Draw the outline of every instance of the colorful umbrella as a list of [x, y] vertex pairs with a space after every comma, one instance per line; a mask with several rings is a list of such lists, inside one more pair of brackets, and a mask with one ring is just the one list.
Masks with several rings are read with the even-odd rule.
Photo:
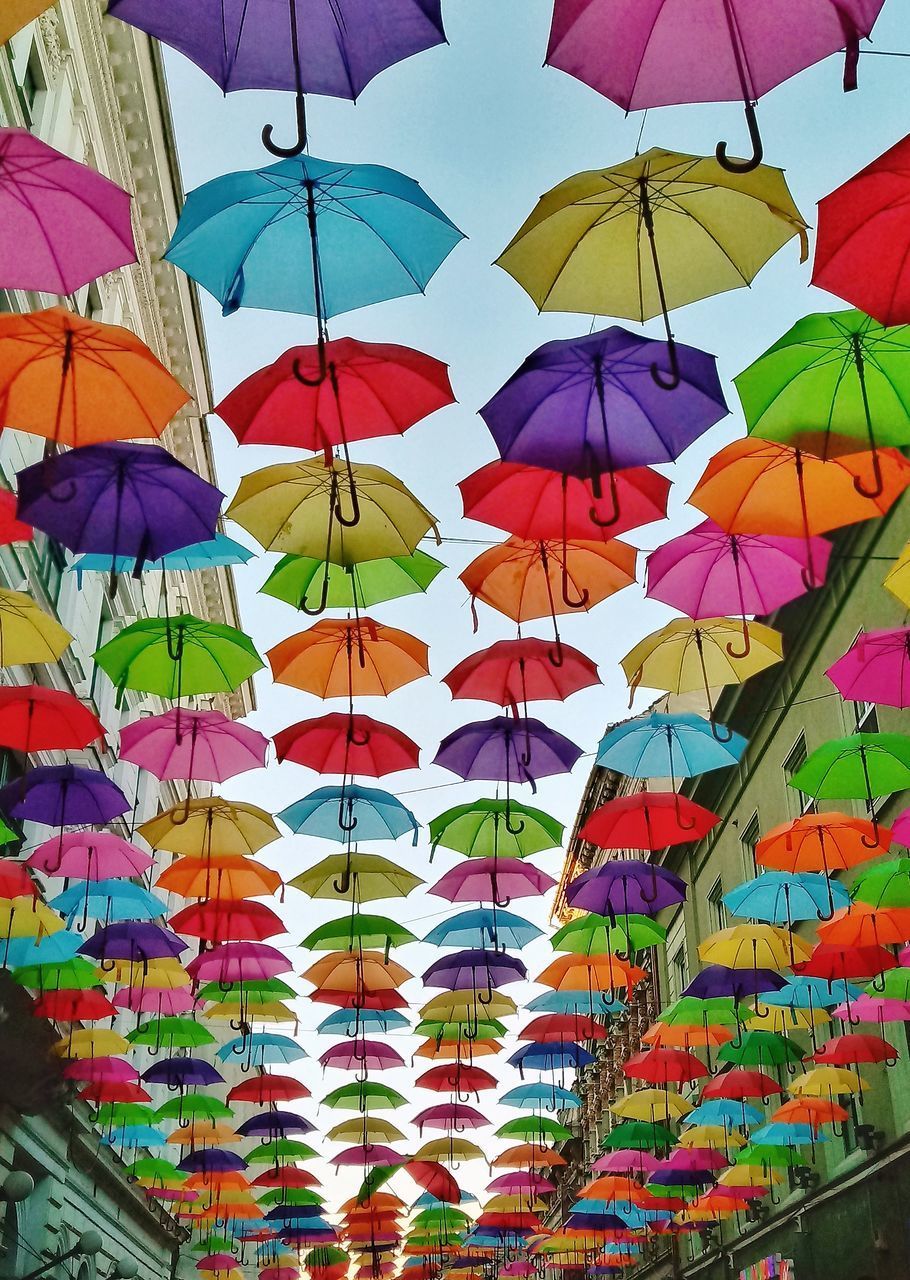
[[71, 643], [72, 637], [56, 620], [47, 614], [28, 596], [20, 592], [0, 587], [0, 667], [56, 662]]
[[336, 565], [328, 561], [300, 556], [286, 556], [281, 559], [261, 589], [261, 593], [277, 598], [306, 613], [316, 613], [315, 603], [321, 596], [320, 578], [325, 582], [325, 609], [352, 609], [357, 616], [362, 609], [390, 600], [426, 591], [445, 565], [419, 549], [410, 555], [383, 557], [358, 563]]
[[645, 716], [630, 719], [610, 730], [600, 743], [597, 755], [597, 765], [637, 778], [668, 777], [672, 779], [695, 777], [715, 769], [729, 767], [739, 762], [747, 746], [745, 739], [723, 727], [719, 727], [719, 737], [715, 735], [711, 720], [692, 713], [671, 714], [651, 713]]
[[657, 850], [675, 844], [698, 840], [707, 834], [720, 820], [717, 815], [676, 792], [641, 792], [609, 800], [590, 814], [580, 831], [580, 839], [602, 848]]
[[633, 914], [653, 916], [666, 907], [676, 905], [685, 900], [687, 891], [686, 882], [659, 864], [628, 860], [607, 861], [585, 872], [570, 882], [566, 891], [567, 900], [574, 908], [593, 911], [611, 918], [626, 918]]
[[420, 826], [412, 812], [390, 793], [375, 788], [347, 785], [322, 787], [289, 806], [276, 816], [296, 834], [314, 836], [347, 844], [354, 835], [358, 842], [385, 839], [396, 840], [410, 832], [414, 846], [418, 841]]
[[172, 618], [145, 618], [130, 624], [95, 652], [94, 661], [108, 676], [121, 696], [126, 689], [155, 694], [176, 701], [193, 694], [233, 691], [264, 666], [250, 638], [243, 632], [231, 626], [198, 618], [191, 614], [182, 614]]
[[428, 646], [407, 632], [377, 623], [367, 616], [353, 620], [320, 620], [307, 630], [282, 641], [267, 652], [274, 681], [325, 699], [333, 697], [386, 696], [402, 686], [428, 675]]
[[244, 725], [235, 722], [216, 710], [196, 711], [174, 709], [158, 716], [142, 719], [121, 728], [120, 757], [152, 773], [160, 779], [185, 779], [220, 783], [243, 772], [264, 767], [268, 741], [263, 735]]
[[497, 717], [487, 721], [479, 721], [461, 727], [443, 739], [434, 761], [466, 780], [488, 780], [505, 782], [507, 790], [511, 782], [529, 782], [533, 786], [538, 779], [570, 771], [582, 753], [581, 748], [534, 718]]
[[[514, 802], [509, 806], [502, 799], [480, 799], [448, 810], [431, 821], [429, 829], [433, 851], [440, 846], [471, 857], [501, 856], [522, 858], [562, 845], [564, 826], [543, 811]], [[511, 819], [511, 829], [506, 822]]]
[[910, 628], [903, 627], [887, 631], [861, 632], [846, 653], [827, 669], [826, 673], [844, 698], [860, 702], [871, 702], [903, 709], [910, 705]]
[[312, 898], [336, 898], [350, 895], [353, 902], [371, 901], [383, 898], [405, 897], [422, 883], [421, 879], [406, 869], [380, 856], [351, 851], [342, 855], [333, 855], [298, 875], [289, 883]]
[[910, 737], [898, 734], [876, 733], [858, 733], [823, 744], [813, 751], [805, 762], [788, 781], [788, 785], [818, 798], [850, 797], [872, 801], [874, 797], [887, 796], [910, 786]]
[[502, 640], [465, 659], [443, 678], [453, 697], [486, 701], [527, 714], [527, 702], [546, 700], [563, 701], [576, 692], [600, 683], [596, 664], [578, 650], [562, 645], [559, 665], [553, 664], [553, 644], [537, 639]]
[[[233, 566], [246, 563], [253, 558], [255, 553], [222, 533], [217, 533], [213, 539], [182, 548], [156, 560], [144, 562], [143, 572], [194, 572], [198, 570]], [[70, 566], [68, 571], [75, 572], [80, 590], [82, 585], [82, 575], [87, 572], [100, 572], [112, 574], [135, 573], [136, 559], [125, 556], [115, 558], [102, 555], [83, 555]]]
[[0, 687], [0, 744], [9, 749], [28, 755], [34, 752], [53, 750], [81, 750], [104, 736], [105, 730], [93, 711], [69, 692], [33, 685]]
[[100, 771], [68, 764], [36, 766], [20, 778], [6, 785], [0, 792], [0, 809], [11, 817], [55, 827], [79, 825], [102, 825], [127, 812], [132, 807], [120, 788]]
[[869, 820], [835, 812], [808, 813], [771, 829], [755, 845], [755, 858], [758, 865], [793, 872], [821, 872], [827, 875], [839, 870], [844, 870], [888, 852], [892, 837], [890, 830]]
[[332, 713], [292, 725], [276, 734], [273, 740], [279, 761], [289, 760], [323, 774], [340, 774], [345, 777], [356, 774], [377, 778], [395, 772], [417, 768], [419, 763], [419, 747], [400, 730], [361, 714], [345, 713]]

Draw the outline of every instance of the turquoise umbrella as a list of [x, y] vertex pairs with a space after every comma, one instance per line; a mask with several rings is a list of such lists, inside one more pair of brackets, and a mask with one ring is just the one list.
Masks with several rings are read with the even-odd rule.
[[600, 743], [596, 760], [597, 765], [637, 778], [661, 777], [666, 778], [690, 778], [719, 768], [730, 767], [739, 762], [747, 746], [746, 739], [735, 733], [728, 739], [718, 740], [710, 720], [692, 713], [665, 714], [653, 713], [623, 722], [609, 731]]
[[48, 906], [67, 917], [67, 923], [71, 928], [81, 916], [83, 922], [89, 917], [107, 922], [141, 920], [152, 920], [167, 915], [168, 902], [129, 880], [108, 879], [99, 881], [81, 882], [73, 885], [50, 901]]
[[407, 1028], [410, 1026], [409, 1020], [399, 1012], [392, 1010], [363, 1009], [353, 1010], [340, 1009], [323, 1019], [316, 1028], [317, 1033], [343, 1035], [353, 1038], [358, 1034], [387, 1033], [392, 1030]]
[[493, 910], [482, 907], [462, 912], [443, 921], [432, 929], [423, 940], [428, 944], [439, 947], [450, 946], [467, 949], [504, 948], [522, 948], [542, 934], [539, 928], [519, 915], [500, 909]]
[[796, 922], [812, 920], [817, 921], [829, 919], [837, 909], [849, 906], [851, 897], [845, 887], [822, 874], [768, 871], [736, 887], [723, 896], [723, 902], [731, 914], [773, 924], [791, 926]]
[[346, 844], [350, 841], [395, 840], [411, 832], [413, 845], [417, 845], [420, 826], [413, 813], [391, 794], [383, 790], [348, 784], [344, 786], [328, 786], [320, 788], [281, 811], [277, 815], [295, 834], [319, 837]]
[[[247, 563], [256, 553], [221, 532], [213, 539], [186, 547], [155, 560], [143, 562], [142, 572], [190, 572], [210, 568], [234, 566]], [[121, 556], [115, 557], [99, 554], [86, 554], [78, 558], [67, 570], [77, 574], [77, 585], [82, 588], [82, 576], [89, 572], [128, 574], [133, 572], [136, 562], [133, 558]]]
[[218, 1058], [224, 1062], [232, 1061], [236, 1058], [245, 1057], [256, 1067], [271, 1065], [292, 1063], [308, 1056], [305, 1050], [291, 1038], [279, 1033], [255, 1032], [250, 1035], [236, 1038], [224, 1044], [218, 1051]]
[[553, 1110], [554, 1104], [560, 1109], [575, 1109], [581, 1106], [581, 1099], [570, 1090], [561, 1086], [529, 1083], [515, 1087], [502, 1095], [499, 1101], [501, 1105], [511, 1106], [523, 1109], [534, 1109], [543, 1106]]

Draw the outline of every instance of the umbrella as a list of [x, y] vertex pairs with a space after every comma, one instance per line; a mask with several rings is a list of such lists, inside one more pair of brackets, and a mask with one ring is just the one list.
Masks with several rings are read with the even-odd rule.
[[410, 832], [413, 845], [417, 844], [420, 826], [412, 812], [390, 793], [378, 789], [347, 785], [322, 787], [284, 809], [277, 815], [295, 834], [314, 836], [346, 844], [355, 832], [357, 840], [397, 839]]
[[713, 357], [690, 347], [677, 347], [681, 381], [680, 392], [671, 403], [662, 398], [651, 374], [652, 367], [669, 374], [671, 358], [666, 344], [614, 327], [579, 338], [550, 341], [528, 356], [520, 368], [480, 411], [503, 459], [588, 478], [606, 473], [614, 489], [616, 470], [674, 460], [700, 435], [726, 415], [727, 410]]
[[788, 785], [818, 798], [849, 797], [868, 800], [871, 808], [872, 798], [890, 795], [910, 786], [910, 737], [898, 734], [874, 733], [857, 733], [840, 739], [830, 741], [815, 749], [788, 781]]
[[687, 891], [686, 883], [673, 873], [658, 864], [629, 860], [617, 860], [606, 862], [585, 872], [570, 882], [566, 890], [567, 900], [574, 908], [593, 911], [610, 918], [627, 917], [632, 913], [650, 916], [669, 906], [677, 905], [685, 900]]
[[631, 952], [663, 944], [666, 940], [666, 929], [647, 916], [631, 914], [621, 916], [612, 923], [608, 916], [588, 913], [569, 921], [553, 934], [550, 941], [554, 950], [581, 954], [594, 955], [609, 951]]
[[0, 317], [0, 423], [72, 447], [126, 438], [157, 437], [190, 398], [142, 341], [127, 329], [86, 319], [62, 307], [20, 315], [11, 313]]
[[360, 1038], [345, 1040], [332, 1046], [321, 1055], [319, 1061], [324, 1068], [328, 1068], [359, 1072], [365, 1080], [368, 1072], [387, 1070], [405, 1066], [404, 1061], [395, 1049], [379, 1041], [373, 1041]]
[[754, 924], [740, 924], [716, 931], [699, 944], [698, 955], [705, 964], [722, 966], [731, 969], [782, 969], [809, 958], [812, 953], [812, 944], [789, 931], [770, 924], [758, 923]]
[[345, 950], [356, 953], [364, 949], [382, 949], [387, 956], [391, 948], [417, 941], [416, 937], [407, 928], [384, 916], [358, 914], [346, 915], [317, 926], [300, 944], [306, 950]]
[[[227, 512], [266, 549], [313, 558], [347, 567], [362, 561], [414, 554], [419, 543], [431, 530], [439, 539], [434, 517], [393, 474], [367, 463], [350, 464], [346, 472], [340, 461], [318, 459], [270, 466], [245, 476]], [[328, 602], [329, 576], [324, 574], [319, 599], [306, 610], [319, 614]], [[350, 491], [346, 503], [340, 495], [343, 477]]]
[[352, 609], [357, 616], [362, 609], [372, 605], [426, 591], [445, 565], [418, 549], [409, 555], [376, 558], [355, 564], [337, 565], [325, 560], [301, 556], [284, 556], [273, 570], [260, 591], [307, 613], [316, 612], [309, 602], [320, 599], [321, 589], [317, 584], [321, 578], [325, 583], [326, 609]]
[[422, 940], [429, 945], [440, 947], [446, 946], [476, 948], [492, 947], [505, 949], [511, 947], [521, 949], [543, 933], [539, 928], [522, 917], [506, 911], [495, 909], [478, 908], [473, 910], [462, 912], [439, 923]]
[[289, 760], [323, 774], [340, 774], [345, 778], [357, 773], [376, 778], [392, 773], [419, 767], [419, 747], [400, 730], [361, 714], [345, 713], [332, 713], [292, 725], [276, 734], [273, 739], [279, 761]]
[[16, 495], [7, 490], [0, 490], [0, 545], [9, 545], [19, 542], [28, 542], [33, 540], [33, 531], [31, 527], [17, 519], [17, 502]]
[[[558, 956], [537, 976], [537, 982], [561, 991], [569, 990], [607, 993], [621, 989], [632, 990], [645, 976], [644, 970], [610, 953], [591, 956], [570, 954]], [[594, 1016], [592, 1008], [590, 1016]]]
[[[252, 551], [222, 533], [216, 533], [214, 538], [169, 553], [159, 559], [144, 562], [143, 572], [193, 572], [203, 569], [226, 567], [247, 563], [255, 555]], [[126, 573], [133, 574], [136, 568], [136, 559], [125, 556], [116, 557], [92, 554], [80, 556], [67, 570], [76, 573], [80, 590], [82, 585], [82, 575], [87, 572], [100, 572], [112, 574]], [[166, 591], [163, 585], [162, 594]]]
[[329, 899], [351, 895], [352, 901], [357, 903], [385, 898], [405, 897], [422, 883], [421, 879], [405, 868], [377, 855], [349, 851], [347, 854], [333, 855], [296, 876], [290, 884], [312, 898]]
[[32, 684], [21, 686], [17, 685], [0, 688], [0, 742], [4, 747], [28, 755], [34, 752], [53, 750], [81, 750], [105, 735], [105, 729], [92, 710], [68, 692]]
[[597, 755], [597, 765], [637, 778], [668, 777], [672, 779], [695, 777], [718, 768], [728, 767], [739, 762], [747, 746], [745, 739], [722, 726], [718, 727], [719, 738], [714, 735], [711, 721], [693, 713], [650, 714], [623, 722], [611, 729], [601, 741]]
[[158, 876], [157, 887], [186, 898], [216, 898], [222, 901], [238, 901], [248, 897], [277, 893], [282, 886], [281, 876], [250, 858], [233, 855], [211, 855], [202, 860], [190, 857], [176, 860]]
[[71, 550], [110, 555], [115, 563], [121, 554], [135, 558], [134, 574], [139, 575], [146, 559], [155, 559], [180, 548], [212, 539], [224, 495], [159, 446], [138, 445], [118, 441], [108, 444], [87, 445], [52, 457], [18, 472], [19, 516]]
[[168, 903], [163, 899], [152, 894], [142, 886], [120, 879], [88, 881], [73, 885], [50, 901], [48, 905], [54, 910], [67, 917], [70, 928], [81, 915], [83, 922], [90, 916], [106, 921], [131, 920], [150, 920], [164, 917], [168, 909]]
[[433, 762], [450, 770], [465, 780], [481, 780], [504, 781], [508, 793], [510, 782], [530, 782], [533, 790], [538, 779], [570, 771], [582, 754], [581, 748], [534, 718], [503, 716], [462, 726], [443, 738]]
[[109, 969], [115, 967], [115, 961], [125, 961], [132, 965], [138, 965], [146, 973], [151, 962], [164, 957], [176, 958], [189, 948], [186, 941], [162, 926], [151, 923], [128, 922], [112, 924], [96, 928], [95, 933], [78, 948], [82, 954], [101, 961]]
[[891, 844], [892, 834], [890, 830], [867, 819], [835, 812], [808, 813], [771, 829], [755, 846], [756, 864], [790, 872], [822, 872], [826, 875], [849, 868], [887, 852]]
[[523, 858], [562, 845], [564, 826], [544, 811], [514, 802], [507, 806], [506, 800], [480, 799], [450, 809], [432, 820], [429, 827], [433, 851], [440, 846], [471, 857], [495, 856]]
[[903, 709], [910, 705], [910, 628], [903, 627], [885, 631], [861, 632], [845, 654], [827, 669], [826, 673], [843, 697], [858, 702], [871, 702]]
[[48, 6], [41, 0], [7, 0], [0, 25], [0, 43], [6, 43], [18, 31], [37, 18]]
[[497, 261], [527, 291], [540, 310], [557, 310], [624, 317], [639, 321], [663, 314], [668, 341], [669, 377], [656, 367], [651, 377], [667, 389], [678, 388], [682, 377], [668, 314], [669, 310], [717, 293], [748, 285], [767, 260], [794, 236], [799, 236], [802, 261], [808, 256], [806, 226], [789, 193], [781, 171], [762, 166], [749, 173], [732, 173], [714, 159], [653, 148], [620, 165], [573, 175], [544, 196]]
[[854, 0], [817, 4], [805, 0], [785, 6], [780, 15], [756, 11], [743, 0], [727, 0], [695, 15], [690, 6], [655, 0], [629, 11], [620, 0], [556, 0], [546, 61], [587, 83], [628, 112], [679, 103], [743, 101], [753, 152], [747, 161], [727, 159], [727, 143], [718, 143], [717, 158], [726, 170], [737, 173], [754, 171], [762, 159], [762, 145], [755, 112], [756, 100], [783, 81], [846, 47], [844, 89], [855, 89], [861, 38], [869, 36], [883, 0]]
[[910, 907], [910, 858], [904, 857], [877, 863], [861, 872], [852, 885], [852, 895], [857, 903], [865, 904], [877, 910], [883, 908], [895, 908], [902, 909]]
[[264, 904], [253, 901], [222, 901], [214, 899], [186, 907], [172, 916], [170, 922], [175, 932], [203, 939], [210, 943], [220, 943], [239, 939], [260, 941], [285, 932], [284, 926], [277, 914]]
[[602, 848], [658, 850], [671, 845], [700, 840], [720, 821], [719, 817], [686, 797], [674, 792], [641, 792], [611, 799], [590, 813], [580, 831], [580, 839]]
[[113, 0], [108, 12], [177, 49], [204, 70], [224, 92], [251, 88], [288, 90], [296, 93], [298, 137], [289, 149], [272, 142], [272, 126], [263, 129], [263, 143], [272, 154], [286, 156], [300, 154], [307, 145], [305, 95], [312, 92], [355, 101], [368, 83], [383, 70], [445, 40], [439, 0], [330, 0], [292, 0], [286, 7], [262, 3], [236, 8], [224, 0], [196, 11], [188, 23], [185, 10], [177, 2], [159, 2], [150, 7], [144, 0]]
[[30, 597], [20, 592], [0, 587], [0, 667], [56, 662], [71, 643], [72, 637], [56, 620], [41, 610]]
[[805, 593], [808, 585], [823, 586], [832, 549], [827, 540], [814, 537], [808, 550], [801, 539], [766, 535], [729, 533], [708, 520], [651, 552], [647, 559], [647, 596], [664, 602], [695, 619], [737, 613], [767, 615]]
[[137, 261], [131, 225], [131, 198], [127, 193], [97, 172], [68, 158], [23, 128], [0, 129], [0, 224], [4, 228], [0, 246], [0, 278], [4, 287], [63, 295], [74, 294], [84, 285], [115, 269]]
[[908, 138], [903, 138], [818, 203], [818, 225], [812, 282], [864, 311], [882, 325], [897, 326], [909, 322], [907, 265], [909, 225], [906, 216]]
[[[908, 383], [905, 366], [910, 340], [904, 328], [886, 329], [861, 311], [850, 311], [806, 316], [735, 380], [751, 434], [803, 448], [824, 458], [868, 448], [872, 455], [873, 481], [868, 487], [860, 478], [855, 481], [859, 495], [872, 499], [880, 497], [885, 483], [878, 456], [878, 446], [900, 446], [910, 442], [910, 413], [907, 406]], [[823, 423], [823, 429], [811, 427], [815, 421]]]
[[595, 663], [577, 650], [565, 645], [561, 647], [561, 662], [557, 667], [552, 661], [553, 647], [550, 642], [530, 638], [501, 641], [465, 659], [442, 679], [454, 697], [492, 702], [517, 712], [520, 706], [526, 716], [528, 702], [546, 700], [564, 701], [574, 693], [601, 683]]
[[724, 894], [723, 903], [733, 915], [749, 917], [767, 923], [785, 925], [789, 930], [794, 922], [830, 919], [836, 909], [849, 905], [849, 895], [845, 889], [825, 875], [816, 873], [768, 871]]
[[307, 630], [282, 641], [267, 652], [274, 681], [324, 698], [366, 696], [387, 696], [399, 688], [428, 674], [428, 647], [407, 632], [377, 623], [369, 617], [360, 617], [355, 620], [320, 620]]
[[141, 719], [120, 729], [120, 757], [163, 779], [187, 779], [195, 781], [222, 782], [243, 772], [264, 767], [268, 741], [262, 734], [229, 718], [217, 710], [195, 711], [174, 709], [161, 715]]
[[492, 990], [527, 978], [527, 970], [522, 961], [503, 952], [480, 949], [461, 951], [442, 957], [431, 964], [422, 975], [422, 981], [425, 987], [440, 987], [450, 990], [472, 990], [485, 987]]
[[254, 805], [217, 797], [192, 799], [186, 807], [182, 804], [160, 813], [140, 826], [139, 833], [153, 849], [188, 856], [207, 858], [216, 850], [223, 856], [254, 854], [279, 837], [280, 833], [271, 816]]
[[198, 618], [191, 614], [182, 614], [171, 618], [144, 618], [128, 625], [95, 652], [94, 659], [116, 687], [120, 696], [128, 688], [178, 701], [191, 694], [232, 692], [264, 666], [248, 635], [234, 627]]
[[0, 792], [0, 809], [11, 817], [55, 827], [104, 824], [126, 813], [131, 807], [122, 791], [100, 771], [71, 765], [44, 765], [35, 767], [20, 778], [6, 785]]

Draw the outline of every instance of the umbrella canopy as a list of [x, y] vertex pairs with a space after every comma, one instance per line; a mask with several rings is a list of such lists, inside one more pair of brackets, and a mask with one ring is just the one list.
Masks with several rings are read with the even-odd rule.
[[121, 439], [159, 436], [178, 411], [189, 402], [189, 396], [140, 339], [126, 329], [83, 318], [63, 307], [20, 315], [11, 313], [0, 317], [0, 420], [2, 424], [73, 447]]
[[353, 620], [320, 620], [307, 630], [282, 641], [267, 652], [274, 681], [307, 692], [324, 699], [333, 697], [386, 696], [403, 686], [428, 674], [428, 646], [407, 632], [378, 623], [366, 616]]
[[363, 948], [389, 951], [394, 946], [403, 945], [418, 940], [407, 928], [384, 916], [365, 915], [358, 912], [353, 915], [346, 915], [317, 926], [301, 943], [302, 948], [309, 950], [338, 950], [343, 949], [353, 952]]
[[628, 860], [607, 861], [572, 880], [566, 890], [568, 902], [577, 909], [591, 910], [612, 919], [626, 917], [631, 913], [650, 916], [667, 907], [683, 902], [687, 893], [686, 882], [659, 864]]
[[233, 721], [217, 710], [192, 711], [181, 709], [137, 721], [122, 728], [120, 738], [120, 758], [131, 762], [163, 779], [188, 779], [221, 783], [243, 772], [264, 767], [269, 740], [255, 730]]
[[[144, 562], [144, 572], [193, 572], [201, 569], [226, 567], [247, 563], [255, 553], [220, 532], [214, 538], [179, 549], [156, 560]], [[75, 573], [81, 590], [82, 576], [85, 572], [123, 573], [135, 573], [137, 559], [126, 556], [116, 557], [93, 554], [80, 556], [68, 569]]]
[[201, 619], [190, 613], [170, 618], [144, 618], [128, 625], [93, 654], [95, 661], [120, 691], [132, 689], [179, 701], [187, 695], [234, 691], [264, 665], [248, 635], [232, 626]]
[[510, 782], [534, 782], [538, 779], [570, 771], [582, 753], [580, 748], [563, 736], [533, 718], [497, 717], [464, 726], [443, 738], [434, 761], [466, 780], [488, 780]]
[[849, 868], [886, 853], [891, 845], [892, 831], [865, 819], [832, 811], [807, 814], [771, 829], [757, 843], [755, 849], [756, 862], [760, 865], [790, 872], [821, 872], [826, 875]]
[[102, 825], [127, 812], [132, 807], [123, 792], [100, 771], [71, 765], [35, 766], [25, 775], [0, 790], [0, 808], [11, 817], [55, 827], [78, 825]]
[[580, 831], [580, 838], [601, 848], [658, 850], [670, 845], [699, 840], [717, 824], [719, 817], [708, 810], [676, 792], [641, 792], [609, 800], [591, 813]]
[[521, 858], [560, 846], [564, 832], [564, 825], [543, 811], [513, 801], [508, 807], [503, 799], [479, 799], [448, 810], [431, 821], [429, 828], [433, 850], [440, 846], [471, 857], [501, 856]]
[[853, 701], [871, 702], [903, 709], [910, 705], [910, 628], [903, 627], [891, 630], [860, 633], [846, 653], [827, 669], [826, 673], [842, 696]]
[[819, 798], [838, 797], [871, 798], [889, 795], [910, 786], [910, 736], [881, 733], [858, 733], [823, 744], [813, 751], [805, 762], [788, 781], [788, 785]]
[[420, 825], [412, 812], [390, 793], [377, 789], [347, 784], [320, 788], [280, 812], [277, 817], [297, 834], [315, 836], [346, 844], [355, 832], [357, 840], [397, 839], [410, 832], [415, 846], [419, 836]]
[[[89, 167], [75, 162], [23, 128], [0, 129], [0, 224], [4, 228], [0, 244], [0, 278], [5, 288], [30, 290], [67, 296], [109, 271], [137, 261], [131, 225], [131, 198], [125, 191]], [[29, 4], [28, 8], [37, 14], [43, 6]]]
[[453, 697], [488, 701], [504, 707], [522, 707], [526, 713], [528, 701], [552, 700], [563, 701], [574, 693], [601, 683], [596, 664], [582, 653], [565, 645], [561, 649], [562, 662], [558, 666], [553, 663], [553, 643], [533, 638], [501, 641], [465, 659], [443, 678]]
[[473, 948], [522, 948], [543, 933], [538, 927], [522, 917], [501, 909], [478, 908], [473, 910], [462, 912], [439, 923], [422, 939], [429, 945], [440, 947], [447, 946]]
[[419, 747], [400, 730], [361, 714], [345, 713], [332, 713], [292, 725], [276, 734], [273, 740], [279, 761], [289, 760], [323, 774], [339, 774], [345, 777], [356, 774], [377, 778], [393, 773], [419, 767]]
[[105, 735], [105, 729], [92, 710], [70, 693], [37, 685], [17, 685], [0, 688], [0, 742], [3, 746], [27, 755], [33, 752], [52, 750], [81, 750]]
[[225, 856], [254, 854], [281, 835], [271, 815], [251, 804], [212, 797], [191, 799], [187, 805], [180, 804], [143, 823], [138, 830], [143, 839], [154, 849], [187, 856], [207, 858], [215, 851]]
[[343, 898], [349, 894], [356, 903], [384, 898], [405, 897], [423, 882], [410, 871], [378, 855], [354, 852], [344, 855], [333, 855], [298, 875], [289, 883], [313, 898]]
[[639, 642], [621, 661], [632, 691], [642, 686], [663, 689], [676, 693], [706, 691], [718, 686], [741, 683], [783, 659], [783, 635], [771, 628], [755, 622], [741, 624], [728, 618], [712, 618], [694, 622], [687, 619], [675, 619]]
[[325, 582], [325, 608], [360, 610], [389, 600], [425, 592], [445, 566], [439, 561], [418, 549], [413, 554], [380, 558], [362, 562], [337, 565], [325, 560], [303, 556], [284, 556], [272, 571], [261, 589], [261, 593], [274, 597], [308, 613], [314, 612]]
[[47, 614], [26, 594], [0, 587], [0, 667], [28, 664], [56, 662], [71, 643], [73, 637], [56, 620]]
[[629, 719], [610, 730], [600, 743], [597, 756], [597, 765], [638, 778], [669, 777], [673, 779], [695, 777], [718, 768], [729, 767], [740, 760], [747, 744], [741, 736], [719, 728], [720, 737], [716, 736], [710, 720], [692, 713], [671, 714], [651, 713], [645, 716]]

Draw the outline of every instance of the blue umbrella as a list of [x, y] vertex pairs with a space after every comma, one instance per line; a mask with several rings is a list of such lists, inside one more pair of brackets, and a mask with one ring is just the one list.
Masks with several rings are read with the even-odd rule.
[[[449, 1207], [447, 1202], [441, 1201], [428, 1192], [421, 1195], [413, 1202], [412, 1209], [435, 1208], [444, 1208]], [[459, 1204], [477, 1203], [477, 1196], [465, 1191], [461, 1191], [460, 1200]]]
[[763, 1119], [763, 1113], [756, 1108], [743, 1103], [722, 1099], [705, 1100], [685, 1117], [686, 1126], [694, 1125], [722, 1126], [726, 1128], [733, 1128], [760, 1123]]
[[601, 1016], [621, 1014], [627, 1009], [625, 1003], [617, 999], [607, 999], [601, 992], [561, 991], [552, 990], [535, 997], [527, 1004], [527, 1011], [590, 1016]]
[[845, 887], [820, 873], [792, 873], [777, 871], [768, 871], [751, 880], [737, 886], [722, 898], [731, 914], [790, 928], [795, 922], [811, 920], [817, 921], [830, 918], [835, 910], [850, 906], [850, 896]]
[[305, 1050], [293, 1039], [279, 1033], [255, 1032], [245, 1037], [238, 1037], [224, 1044], [218, 1051], [218, 1058], [224, 1062], [231, 1061], [235, 1057], [247, 1056], [255, 1066], [262, 1067], [266, 1065], [289, 1064], [308, 1056]]
[[[143, 564], [143, 572], [191, 572], [208, 568], [225, 567], [246, 563], [254, 557], [255, 553], [223, 533], [216, 533], [214, 539], [194, 544]], [[122, 556], [115, 557], [98, 554], [87, 554], [78, 558], [67, 570], [77, 574], [77, 585], [81, 590], [83, 574], [89, 572], [132, 574], [137, 563], [134, 558]]]
[[561, 1109], [574, 1109], [581, 1106], [581, 1099], [569, 1089], [553, 1085], [528, 1083], [511, 1089], [499, 1099], [500, 1104], [525, 1109], [534, 1109], [542, 1104], [551, 1109], [554, 1105]]
[[523, 1046], [508, 1059], [510, 1065], [518, 1067], [521, 1072], [527, 1069], [543, 1071], [553, 1071], [562, 1070], [568, 1067], [579, 1069], [595, 1061], [594, 1056], [582, 1046], [570, 1041], [561, 1043], [531, 1043]]
[[391, 794], [383, 790], [349, 784], [345, 786], [328, 786], [320, 788], [279, 812], [277, 816], [296, 834], [318, 837], [346, 844], [350, 841], [395, 840], [411, 832], [413, 845], [417, 845], [420, 826], [413, 813]]
[[840, 979], [829, 980], [824, 978], [798, 975], [789, 977], [785, 984], [775, 991], [762, 993], [762, 1001], [766, 1004], [787, 1008], [806, 1009], [827, 1009], [843, 1003], [849, 1003], [859, 998], [862, 993], [859, 988]]
[[67, 918], [67, 925], [72, 926], [81, 915], [83, 922], [89, 917], [107, 922], [141, 920], [152, 920], [167, 914], [168, 902], [129, 880], [114, 879], [77, 883], [58, 895], [47, 904], [52, 908]]
[[188, 196], [166, 256], [218, 299], [226, 316], [245, 306], [315, 316], [323, 364], [327, 318], [377, 302], [423, 292], [436, 270], [464, 236], [413, 179], [383, 166], [336, 163], [301, 155], [261, 169], [228, 174], [209, 182]]
[[828, 1140], [827, 1135], [820, 1133], [810, 1124], [789, 1124], [782, 1122], [771, 1122], [753, 1133], [750, 1138], [753, 1143], [770, 1146], [798, 1146], [813, 1145], [818, 1142]]
[[500, 909], [478, 908], [459, 913], [435, 926], [423, 941], [434, 946], [452, 946], [462, 948], [512, 947], [520, 949], [542, 935], [542, 930], [519, 915]]
[[665, 714], [654, 713], [623, 722], [608, 732], [600, 744], [596, 760], [597, 765], [634, 777], [689, 778], [720, 768], [733, 766], [739, 762], [747, 746], [746, 740], [735, 732], [727, 742], [725, 732], [721, 732], [722, 742], [716, 737], [717, 728], [707, 719], [693, 713]]
[[388, 1011], [372, 1009], [348, 1010], [339, 1009], [321, 1021], [316, 1029], [319, 1034], [342, 1034], [354, 1038], [358, 1033], [362, 1035], [370, 1032], [387, 1033], [392, 1030], [411, 1027], [408, 1018], [394, 1010]]
[[39, 939], [31, 938], [10, 938], [5, 950], [7, 968], [14, 969], [28, 966], [53, 965], [66, 962], [75, 956], [84, 940], [79, 934], [63, 930]]
[[101, 1142], [105, 1145], [138, 1148], [148, 1148], [164, 1146], [167, 1142], [167, 1137], [163, 1132], [156, 1128], [146, 1125], [123, 1125], [115, 1128], [101, 1138]]

